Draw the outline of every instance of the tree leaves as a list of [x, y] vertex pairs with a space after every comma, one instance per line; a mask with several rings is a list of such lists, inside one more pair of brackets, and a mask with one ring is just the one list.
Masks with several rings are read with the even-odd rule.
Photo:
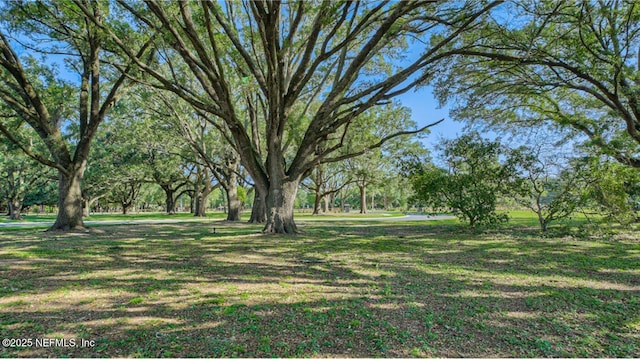
[[499, 142], [482, 139], [478, 133], [469, 133], [455, 139], [443, 141], [441, 148], [447, 165], [446, 169], [436, 167], [432, 165], [425, 165], [412, 175], [411, 179], [415, 194], [414, 201], [419, 204], [428, 206], [436, 210], [452, 210], [463, 220], [468, 222], [471, 226], [496, 224], [507, 220], [506, 215], [495, 212], [498, 195], [509, 195], [522, 189], [521, 180], [517, 177], [516, 160], [504, 155], [510, 155]]
[[[456, 99], [454, 114], [458, 119], [489, 123], [494, 129], [509, 130], [537, 126], [542, 122], [548, 121], [587, 137], [592, 145], [624, 164], [640, 168], [640, 131], [640, 94], [638, 81], [637, 48], [640, 43], [639, 7], [634, 2], [614, 2], [515, 1], [495, 12], [493, 17], [464, 35], [464, 45], [455, 51], [459, 56], [453, 61], [443, 65], [446, 74], [438, 77], [436, 85], [440, 102]], [[508, 16], [500, 16], [501, 12], [509, 12]]]

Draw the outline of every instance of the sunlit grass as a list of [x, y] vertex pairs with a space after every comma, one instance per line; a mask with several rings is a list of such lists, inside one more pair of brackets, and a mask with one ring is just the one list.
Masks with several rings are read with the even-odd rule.
[[57, 234], [31, 230], [0, 233], [0, 333], [3, 338], [51, 337], [95, 339], [94, 348], [10, 348], [0, 352], [0, 356], [115, 356], [140, 357], [183, 356], [228, 357], [308, 356], [395, 357], [434, 356], [515, 356], [519, 357], [566, 356], [640, 356], [640, 242], [632, 231], [620, 236], [542, 236], [535, 227], [517, 226], [475, 230], [455, 222], [378, 222], [371, 221], [301, 222], [302, 235], [292, 236], [261, 235], [261, 225], [218, 224], [215, 234], [209, 224], [197, 223], [94, 227], [90, 233]]
[[[224, 220], [228, 214], [220, 211], [207, 212], [206, 218], [196, 217], [190, 213], [181, 212], [170, 215], [163, 212], [135, 212], [124, 215], [120, 213], [93, 213], [88, 217], [84, 218], [84, 222], [122, 221], [157, 220], [194, 221], [210, 219], [211, 220]], [[295, 217], [298, 218], [316, 220], [340, 218], [379, 218], [398, 217], [405, 216], [405, 213], [397, 211], [382, 211], [378, 210], [365, 214], [361, 214], [356, 211], [352, 211], [348, 213], [340, 212], [332, 212], [313, 215], [310, 209], [295, 211]], [[28, 213], [23, 215], [22, 221], [12, 221], [5, 217], [0, 217], [0, 223], [31, 222], [29, 223], [52, 222], [56, 219], [56, 214], [38, 214]], [[250, 212], [244, 211], [241, 218], [249, 220]]]
[[346, 219], [351, 218], [355, 219], [360, 218], [383, 218], [402, 217], [406, 215], [404, 212], [396, 211], [381, 211], [383, 210], [369, 211], [364, 214], [359, 213], [357, 209], [349, 212], [330, 212], [322, 213], [314, 215], [311, 210], [300, 211], [296, 211], [295, 217], [307, 220], [312, 219], [316, 220], [320, 220], [332, 218]]
[[[178, 213], [170, 215], [163, 212], [135, 212], [124, 215], [119, 213], [91, 213], [90, 217], [85, 217], [83, 221], [108, 221], [123, 220], [127, 221], [134, 220], [149, 220], [180, 219], [184, 220], [199, 219], [190, 213]], [[53, 222], [56, 218], [56, 214], [23, 214], [23, 220], [20, 222]], [[226, 214], [217, 210], [216, 212], [207, 213], [207, 218], [221, 220], [226, 218]], [[0, 221], [5, 222], [12, 222], [6, 218], [2, 218]]]

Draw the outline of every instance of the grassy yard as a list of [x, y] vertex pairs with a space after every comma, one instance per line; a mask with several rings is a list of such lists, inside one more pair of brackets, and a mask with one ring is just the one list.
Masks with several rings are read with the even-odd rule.
[[562, 356], [640, 356], [640, 242], [636, 233], [625, 232], [591, 237], [563, 230], [542, 237], [537, 230], [513, 224], [496, 230], [474, 231], [450, 221], [446, 223], [378, 222], [301, 222], [304, 234], [291, 237], [258, 234], [261, 226], [195, 223], [94, 227], [90, 233], [61, 234], [30, 230], [0, 232], [0, 338], [46, 338], [94, 340], [94, 347], [46, 347], [0, 348], [0, 356], [128, 356], [137, 357], [206, 356], [321, 356], [382, 356], [405, 357], [436, 356], [506, 356], [529, 357]]
[[[113, 221], [122, 220], [126, 221], [137, 220], [153, 220], [176, 219], [196, 219], [192, 213], [177, 213], [172, 215], [168, 215], [163, 212], [141, 212], [139, 213], [131, 213], [124, 215], [120, 213], [92, 213], [91, 216], [84, 218], [84, 221]], [[36, 214], [31, 213], [27, 214], [23, 214], [23, 220], [17, 222], [54, 222], [56, 218], [56, 214]], [[226, 218], [226, 214], [222, 212], [211, 212], [213, 213], [208, 213], [206, 218], [222, 220]], [[5, 217], [0, 217], [0, 223], [10, 223], [14, 222]]]
[[[192, 220], [205, 219], [224, 220], [228, 214], [220, 211], [208, 212], [206, 218], [195, 217], [190, 213], [181, 212], [172, 215], [168, 215], [163, 212], [150, 212], [130, 213], [125, 215], [120, 213], [92, 213], [91, 216], [84, 218], [84, 221], [94, 222], [111, 221], [161, 220], [173, 219], [178, 220]], [[338, 212], [318, 215], [312, 215], [312, 211], [308, 209], [306, 210], [299, 210], [295, 213], [296, 218], [304, 218], [308, 220], [320, 220], [330, 218], [342, 219], [349, 218], [369, 218], [392, 217], [400, 217], [406, 215], [402, 212], [394, 212], [378, 211], [366, 214], [359, 214], [356, 210], [349, 213]], [[38, 214], [30, 213], [28, 214], [23, 214], [23, 219], [20, 221], [13, 221], [4, 216], [0, 216], [0, 223], [29, 222], [54, 222], [56, 218], [56, 214]], [[250, 218], [250, 211], [248, 210], [243, 213], [243, 218]]]

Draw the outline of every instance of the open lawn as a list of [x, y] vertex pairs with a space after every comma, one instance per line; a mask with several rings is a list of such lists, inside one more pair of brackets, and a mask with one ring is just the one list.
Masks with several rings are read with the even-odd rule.
[[[172, 215], [168, 215], [163, 212], [141, 212], [139, 213], [130, 213], [125, 215], [120, 213], [92, 213], [90, 217], [85, 217], [83, 221], [111, 221], [124, 220], [128, 221], [137, 220], [154, 220], [175, 219], [190, 220], [197, 219], [192, 213], [177, 213]], [[25, 222], [54, 222], [56, 218], [56, 214], [33, 214], [23, 214], [23, 221], [12, 221], [5, 217], [0, 217], [0, 223]], [[227, 213], [219, 212], [213, 212], [211, 213], [207, 213], [207, 218], [221, 220], [225, 219]]]
[[[91, 216], [83, 218], [85, 222], [90, 222], [131, 221], [150, 221], [157, 220], [161, 221], [165, 220], [188, 221], [224, 220], [228, 214], [220, 211], [208, 213], [206, 217], [194, 217], [193, 213], [182, 212], [171, 215], [161, 212], [145, 212], [124, 214], [118, 213], [93, 213]], [[343, 219], [389, 218], [406, 216], [403, 212], [391, 211], [378, 211], [366, 214], [360, 214], [356, 211], [348, 213], [339, 212], [317, 215], [313, 215], [311, 210], [298, 210], [295, 215], [298, 219], [302, 218], [306, 220]], [[9, 219], [5, 216], [0, 216], [0, 224], [29, 223], [43, 223], [42, 228], [47, 228], [47, 223], [53, 223], [56, 219], [56, 214], [31, 214], [23, 214], [23, 219], [18, 221]], [[243, 212], [243, 218], [250, 218], [250, 211]]]
[[[535, 229], [513, 225], [494, 230], [472, 230], [453, 222], [301, 222], [304, 234], [292, 237], [258, 234], [261, 227], [243, 224], [203, 223], [95, 227], [88, 233], [61, 234], [30, 230], [0, 231], [0, 338], [33, 339], [32, 346], [0, 348], [0, 356], [142, 356], [146, 357], [191, 356], [321, 356], [382, 356], [407, 357], [430, 356], [515, 356], [519, 357], [570, 356], [640, 356], [640, 240], [634, 231], [596, 237], [572, 236], [570, 230], [543, 236]], [[36, 346], [36, 338], [75, 339], [76, 347], [56, 345]], [[90, 340], [93, 346], [80, 348], [81, 339]]]

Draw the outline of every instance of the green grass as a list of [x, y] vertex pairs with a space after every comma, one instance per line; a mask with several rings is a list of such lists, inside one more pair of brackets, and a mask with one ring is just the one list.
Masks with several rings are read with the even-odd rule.
[[[509, 217], [509, 225], [539, 227], [540, 225], [537, 216], [530, 210], [509, 210], [500, 212], [507, 212]], [[550, 227], [572, 227], [586, 225], [590, 220], [598, 223], [602, 218], [598, 216], [595, 216], [588, 218], [582, 213], [575, 213], [569, 217], [551, 222]]]
[[[168, 215], [162, 212], [151, 212], [149, 213], [133, 213], [125, 215], [118, 213], [108, 213], [102, 214], [98, 213], [94, 213], [85, 220], [89, 221], [123, 220], [153, 220], [176, 219], [197, 219], [192, 213], [179, 213]], [[214, 212], [208, 213], [206, 218], [218, 219], [222, 219], [226, 218], [226, 214], [222, 212]]]
[[0, 232], [0, 337], [5, 338], [82, 338], [96, 340], [92, 348], [0, 348], [0, 357], [28, 356], [231, 357], [311, 357], [315, 356], [386, 357], [440, 356], [445, 357], [509, 356], [526, 357], [640, 357], [640, 243], [636, 232], [595, 233], [587, 237], [571, 235], [572, 230], [556, 231], [541, 236], [539, 231], [522, 223], [491, 229], [472, 230], [457, 222], [385, 222], [363, 221], [316, 222], [300, 220], [303, 235], [291, 236], [260, 235], [261, 225], [221, 224], [214, 234], [210, 225], [201, 223], [94, 227], [90, 233], [44, 233], [34, 230]]
[[338, 219], [345, 219], [368, 218], [374, 219], [379, 218], [383, 218], [402, 217], [406, 215], [405, 213], [397, 211], [379, 211], [369, 212], [365, 214], [360, 214], [357, 210], [348, 212], [350, 213], [340, 212], [322, 213], [318, 215], [313, 215], [311, 210], [301, 211], [296, 212], [295, 217], [300, 219], [309, 220]]
[[[153, 220], [176, 219], [186, 220], [187, 219], [198, 219], [190, 213], [178, 213], [171, 215], [161, 212], [150, 212], [148, 213], [143, 212], [124, 215], [120, 213], [94, 213], [90, 216], [83, 219], [86, 221], [112, 221], [121, 220], [125, 221], [136, 220]], [[53, 222], [56, 218], [56, 214], [24, 214], [22, 222]], [[214, 212], [212, 213], [207, 213], [207, 218], [224, 220], [227, 214], [220, 212]], [[5, 217], [0, 220], [0, 222], [12, 222]]]
[[[132, 213], [124, 215], [120, 213], [94, 213], [84, 219], [84, 221], [92, 222], [109, 221], [125, 221], [148, 220], [199, 220], [190, 213], [178, 213], [171, 215], [161, 212], [143, 212], [141, 213]], [[315, 220], [330, 219], [335, 218], [339, 219], [352, 218], [373, 218], [400, 217], [405, 215], [404, 213], [395, 211], [377, 211], [365, 214], [360, 214], [356, 211], [345, 213], [340, 212], [323, 214], [315, 216], [312, 215], [311, 210], [300, 210], [296, 212], [296, 218]], [[56, 218], [56, 214], [23, 214], [23, 218], [20, 222], [31, 222], [35, 223], [46, 222], [54, 222]], [[223, 220], [226, 218], [226, 213], [216, 212], [207, 213], [206, 219]], [[9, 223], [16, 222], [10, 220], [6, 217], [0, 217], [0, 223]], [[251, 213], [245, 212], [243, 217], [248, 218]]]

